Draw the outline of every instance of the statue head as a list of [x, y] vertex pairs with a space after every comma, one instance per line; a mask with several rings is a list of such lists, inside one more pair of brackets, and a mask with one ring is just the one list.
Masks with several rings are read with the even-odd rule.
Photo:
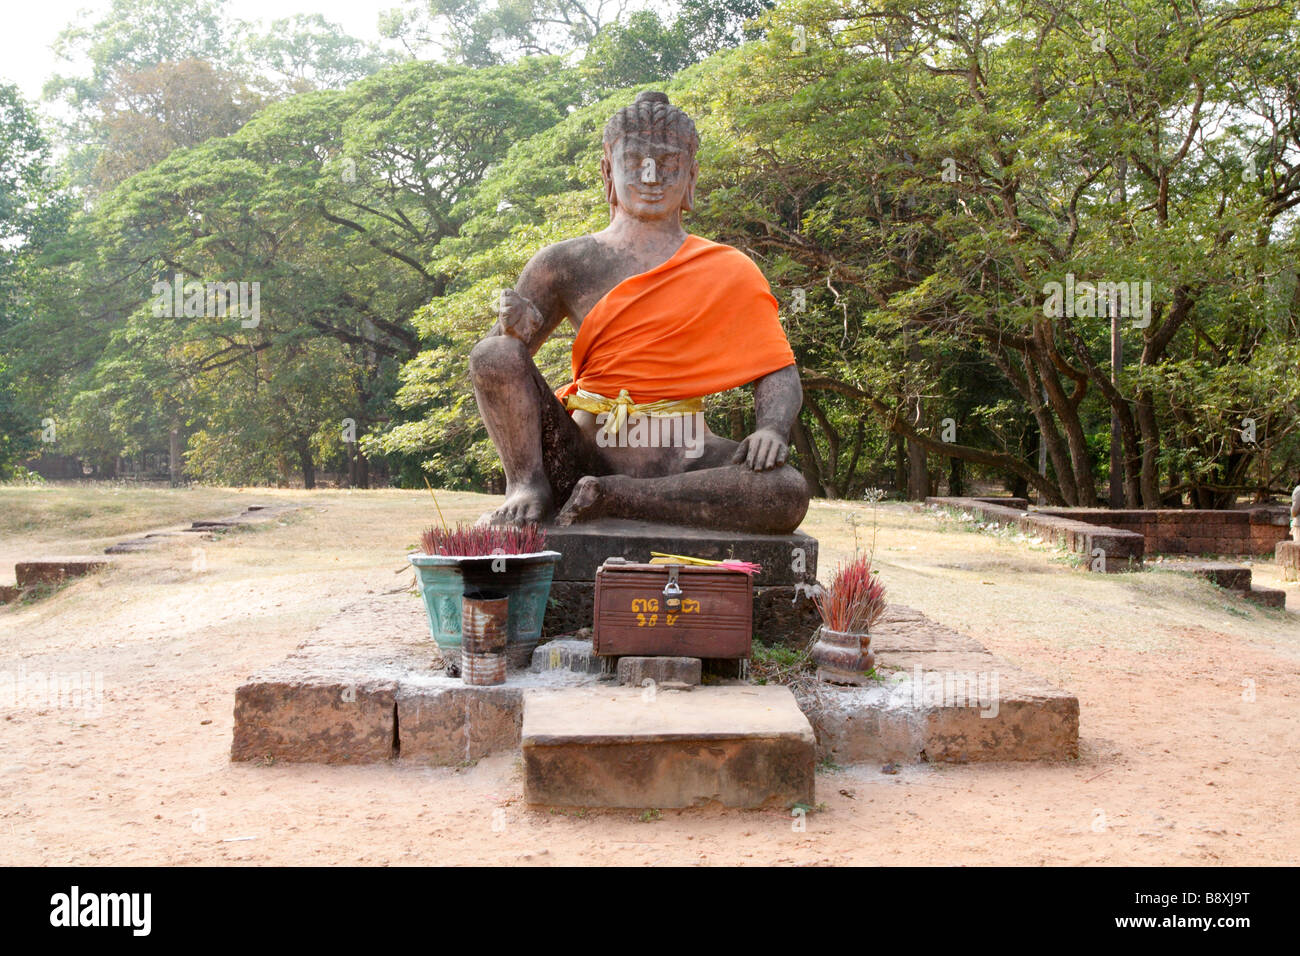
[[656, 91], [643, 91], [633, 103], [613, 114], [604, 131], [601, 170], [612, 219], [619, 208], [636, 218], [649, 220], [675, 218], [692, 208], [698, 167], [696, 156], [698, 137], [693, 121], [678, 107], [671, 105], [666, 94]]

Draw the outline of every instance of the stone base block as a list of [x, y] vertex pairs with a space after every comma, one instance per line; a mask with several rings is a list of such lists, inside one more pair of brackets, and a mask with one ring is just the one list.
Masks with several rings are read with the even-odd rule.
[[798, 702], [813, 724], [822, 756], [841, 764], [869, 762], [883, 763], [1060, 760], [1078, 756], [1078, 698], [988, 653], [977, 641], [903, 606], [891, 605], [882, 620], [872, 627], [871, 640], [879, 680], [855, 688], [810, 681], [799, 685]]
[[1263, 607], [1276, 608], [1286, 608], [1286, 591], [1281, 589], [1268, 588], [1257, 585], [1252, 585], [1251, 590], [1242, 594], [1245, 598]]
[[4, 585], [0, 585], [0, 605], [16, 602], [22, 596], [22, 589], [16, 586]]
[[785, 535], [762, 535], [737, 532], [721, 532], [628, 520], [602, 519], [577, 525], [547, 529], [547, 546], [563, 554], [556, 568], [554, 580], [593, 582], [597, 568], [609, 557], [620, 556], [632, 561], [645, 562], [650, 560], [652, 551], [716, 560], [734, 557], [763, 565], [754, 582], [756, 587], [789, 586], [816, 581], [818, 548], [817, 540], [801, 532]]
[[613, 660], [596, 656], [591, 639], [558, 638], [538, 646], [534, 651], [530, 670], [535, 673], [560, 670], [583, 674], [597, 675], [605, 672]]
[[728, 807], [750, 808], [814, 803], [815, 741], [812, 729], [787, 687], [698, 687], [693, 693], [645, 695], [635, 688], [578, 688], [552, 692], [527, 692], [522, 740], [526, 801], [533, 805], [626, 808], [680, 808], [715, 803]]
[[108, 566], [108, 562], [101, 557], [70, 557], [66, 558], [51, 558], [15, 564], [15, 574], [17, 586], [23, 588], [40, 584], [58, 584], [68, 579], [88, 575]]
[[1249, 567], [1222, 562], [1192, 562], [1175, 566], [1178, 570], [1204, 578], [1222, 588], [1244, 592], [1250, 590], [1252, 573]]
[[641, 687], [648, 680], [658, 684], [672, 682], [690, 685], [700, 685], [702, 675], [702, 663], [699, 658], [626, 656], [618, 659], [617, 672], [619, 683], [626, 686]]
[[524, 687], [563, 687], [595, 679], [563, 670], [542, 674], [510, 672], [503, 686], [470, 686], [440, 670], [438, 650], [430, 638], [423, 605], [417, 598], [402, 594], [363, 599], [326, 623], [290, 656], [247, 680], [236, 692], [231, 760], [325, 763], [369, 763], [397, 758], [440, 765], [460, 765], [491, 753], [516, 750], [520, 738]]
[[980, 675], [966, 676], [972, 672], [937, 670], [892, 676], [871, 687], [839, 687], [821, 683], [800, 689], [800, 704], [814, 725], [821, 755], [839, 764], [876, 763], [1024, 761], [1063, 760], [1078, 757], [1078, 699], [1067, 692], [1039, 684], [1008, 665], [990, 660], [984, 677], [987, 696], [980, 696]]
[[358, 683], [327, 677], [301, 679], [268, 675], [250, 680], [236, 690], [234, 734], [230, 758], [235, 761], [255, 760], [326, 763], [365, 763], [386, 760], [394, 756], [396, 743], [394, 698], [397, 684], [391, 681], [365, 681]]
[[464, 685], [445, 687], [400, 686], [395, 698], [399, 746], [397, 754], [404, 760], [420, 761], [436, 765], [453, 765], [472, 762], [492, 753], [513, 750], [519, 746], [523, 707], [523, 690], [507, 685], [485, 687]]

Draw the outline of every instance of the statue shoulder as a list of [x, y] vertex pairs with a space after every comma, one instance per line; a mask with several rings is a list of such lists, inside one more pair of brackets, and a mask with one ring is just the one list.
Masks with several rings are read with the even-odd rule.
[[713, 247], [712, 252], [718, 257], [718, 261], [724, 263], [726, 272], [742, 282], [760, 284], [764, 290], [770, 290], [770, 284], [758, 264], [743, 250], [725, 243], [703, 240]]
[[525, 269], [551, 286], [566, 287], [591, 263], [596, 244], [588, 235], [558, 242], [544, 247], [533, 255]]

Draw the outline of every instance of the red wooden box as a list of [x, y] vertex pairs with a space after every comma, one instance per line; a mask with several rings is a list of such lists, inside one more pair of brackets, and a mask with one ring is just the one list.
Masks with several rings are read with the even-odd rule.
[[717, 659], [747, 659], [751, 656], [753, 587], [751, 576], [743, 572], [704, 566], [643, 564], [610, 560], [596, 570], [593, 635], [595, 653], [605, 656], [675, 656]]

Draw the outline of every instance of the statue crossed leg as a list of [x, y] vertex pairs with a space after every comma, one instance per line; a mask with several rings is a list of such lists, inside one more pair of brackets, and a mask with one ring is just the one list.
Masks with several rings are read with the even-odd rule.
[[470, 356], [470, 369], [477, 401], [489, 433], [500, 454], [507, 479], [507, 502], [481, 520], [516, 524], [554, 519], [560, 526], [601, 517], [631, 518], [710, 528], [780, 534], [793, 531], [803, 519], [809, 500], [805, 479], [791, 466], [764, 459], [759, 470], [744, 462], [733, 461], [741, 444], [706, 432], [701, 455], [691, 459], [683, 448], [601, 448], [592, 427], [583, 428], [553, 394], [522, 342], [506, 335], [481, 340]]

